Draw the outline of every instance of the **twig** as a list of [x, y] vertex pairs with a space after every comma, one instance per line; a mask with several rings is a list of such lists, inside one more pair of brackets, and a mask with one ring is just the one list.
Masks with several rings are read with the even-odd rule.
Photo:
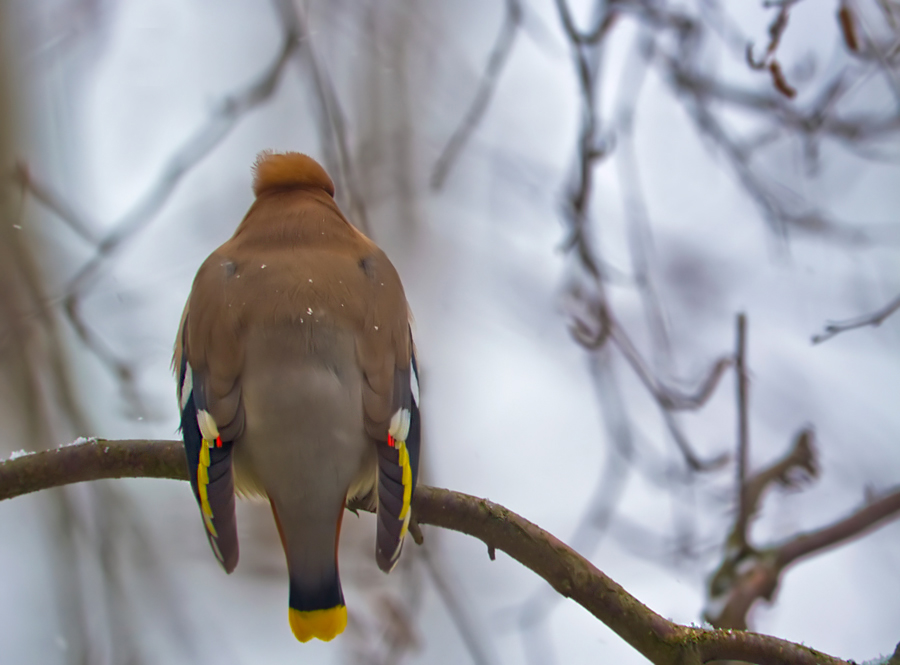
[[84, 218], [78, 213], [56, 192], [47, 185], [34, 178], [27, 164], [19, 161], [14, 167], [13, 179], [62, 220], [81, 238], [94, 246], [100, 244], [100, 239], [94, 230], [95, 225]]
[[662, 413], [663, 419], [670, 434], [688, 466], [692, 471], [701, 472], [716, 471], [726, 465], [730, 459], [730, 455], [724, 452], [710, 459], [705, 460], [699, 457], [685, 435], [671, 410], [663, 408]]
[[812, 341], [813, 344], [818, 344], [828, 340], [837, 335], [846, 331], [868, 326], [877, 327], [900, 308], [900, 294], [885, 306], [869, 314], [846, 320], [828, 323], [825, 327], [824, 332], [813, 336]]
[[123, 387], [126, 401], [138, 412], [144, 411], [134, 383], [131, 367], [112, 353], [80, 315], [80, 302], [102, 268], [109, 264], [110, 259], [151, 222], [169, 199], [183, 177], [216, 147], [248, 112], [272, 96], [298, 42], [296, 27], [286, 23], [281, 49], [274, 60], [252, 84], [220, 101], [205, 123], [172, 154], [159, 175], [134, 206], [113, 225], [113, 230], [101, 238], [91, 230], [93, 226], [79, 216], [58, 195], [33, 180], [25, 167], [19, 167], [17, 177], [38, 199], [61, 217], [83, 238], [94, 246], [94, 256], [82, 266], [64, 287], [62, 301], [64, 310], [80, 340], [113, 372]]
[[638, 377], [654, 398], [664, 409], [672, 411], [695, 410], [702, 408], [711, 397], [724, 373], [734, 362], [732, 355], [720, 357], [712, 366], [695, 391], [685, 392], [664, 384], [654, 376], [620, 324], [610, 320], [610, 336]]
[[134, 206], [113, 225], [113, 230], [99, 241], [95, 256], [76, 273], [65, 290], [68, 298], [77, 298], [84, 288], [96, 275], [101, 266], [127, 242], [148, 225], [174, 192], [184, 175], [212, 151], [234, 128], [246, 113], [270, 98], [276, 89], [287, 64], [298, 43], [298, 34], [287, 24], [281, 48], [273, 61], [252, 84], [220, 101], [205, 123], [172, 154], [158, 177]]
[[762, 59], [758, 61], [753, 57], [753, 44], [748, 42], [746, 54], [747, 63], [754, 70], [769, 70], [775, 89], [788, 98], [796, 97], [796, 91], [787, 82], [782, 71], [781, 66], [775, 56], [782, 37], [787, 27], [790, 10], [795, 0], [787, 0], [782, 3], [779, 11], [769, 28], [770, 40]]
[[794, 487], [817, 476], [818, 470], [813, 443], [814, 431], [808, 427], [799, 431], [789, 452], [780, 460], [743, 481], [740, 507], [732, 530], [727, 539], [723, 561], [710, 579], [708, 604], [704, 617], [713, 625], [720, 628], [746, 629], [747, 615], [754, 602], [761, 598], [771, 598], [777, 589], [782, 571], [791, 561], [780, 562], [776, 548], [760, 550], [749, 544], [748, 535], [750, 521], [758, 511], [759, 504], [766, 490], [774, 483]]
[[[900, 129], [900, 115], [894, 110], [888, 114], [857, 116], [849, 119], [828, 111], [835, 104], [825, 96], [826, 105], [817, 104], [812, 110], [798, 111], [775, 96], [748, 91], [699, 74], [697, 66], [679, 54], [671, 55], [662, 54], [656, 60], [662, 64], [662, 74], [669, 82], [677, 99], [682, 100], [701, 135], [708, 137], [728, 158], [740, 183], [761, 210], [765, 219], [779, 235], [786, 238], [789, 228], [852, 244], [870, 243], [877, 240], [896, 241], [897, 232], [887, 225], [852, 225], [833, 219], [807, 201], [805, 211], [795, 212], [783, 203], [777, 189], [751, 166], [749, 154], [730, 137], [715, 113], [710, 101], [717, 100], [759, 112], [766, 121], [782, 128], [792, 130], [808, 138], [814, 134], [834, 137], [857, 151], [876, 137], [894, 134]], [[843, 86], [837, 86], [847, 75], [843, 69], [825, 87], [826, 91], [836, 90], [842, 94]], [[854, 81], [864, 79], [865, 69], [853, 68]]]
[[[414, 498], [414, 506], [419, 522], [458, 531], [478, 538], [489, 546], [504, 552], [548, 581], [557, 592], [578, 602], [652, 662], [661, 665], [697, 665], [716, 659], [736, 659], [768, 665], [850, 665], [847, 662], [787, 641], [750, 632], [713, 630], [678, 625], [653, 612], [579, 554], [542, 529], [498, 504], [461, 493], [419, 485]], [[0, 500], [65, 484], [105, 478], [150, 477], [186, 480], [188, 476], [182, 444], [176, 441], [115, 441], [101, 440], [25, 455], [0, 463]]]
[[741, 574], [736, 576], [721, 603], [721, 609], [713, 616], [706, 616], [711, 624], [720, 628], [743, 629], [747, 626], [746, 616], [754, 603], [762, 599], [771, 600], [777, 590], [783, 575], [788, 567], [799, 560], [843, 544], [869, 531], [879, 528], [900, 517], [900, 488], [895, 490], [832, 525], [806, 534], [801, 534], [782, 544], [755, 553], [741, 562]]
[[[855, 25], [857, 37], [864, 37], [865, 47], [854, 54], [858, 57], [867, 58], [878, 64], [878, 72], [882, 74], [887, 84], [894, 95], [896, 102], [900, 102], [900, 82], [896, 70], [896, 62], [892, 62], [890, 56], [883, 51], [875, 36], [862, 15], [857, 15]], [[894, 40], [898, 38], [896, 26], [894, 27]], [[896, 40], [892, 46], [896, 50]]]
[[[871, 242], [870, 234], [863, 230], [832, 220], [825, 214], [813, 209], [804, 213], [795, 213], [787, 211], [776, 194], [765, 184], [765, 180], [754, 171], [747, 156], [727, 134], [719, 119], [713, 114], [702, 91], [683, 87], [684, 79], [679, 80], [678, 72], [670, 70], [672, 83], [681, 94], [678, 98], [689, 100], [688, 111], [701, 134], [708, 136], [730, 161], [736, 175], [743, 188], [761, 210], [764, 218], [779, 236], [786, 238], [789, 227], [826, 238], [830, 237], [844, 242], [857, 244]], [[673, 59], [668, 64], [676, 71], [683, 67]]]
[[453, 133], [435, 163], [430, 180], [431, 188], [439, 191], [444, 184], [449, 173], [459, 154], [484, 116], [496, 88], [499, 77], [512, 50], [522, 19], [523, 11], [519, 0], [506, 0], [505, 15], [474, 98], [462, 120]]
[[[597, 95], [603, 42], [583, 43], [581, 34], [575, 26], [566, 0], [556, 0], [555, 4], [572, 51], [579, 86], [582, 117], [579, 138], [576, 170], [568, 198], [567, 220], [570, 226], [570, 239], [566, 244], [567, 248], [575, 248], [580, 262], [594, 280], [597, 288], [602, 293], [600, 262], [588, 244], [586, 233], [592, 182], [592, 170], [594, 165], [609, 154], [613, 140], [601, 138], [600, 125], [597, 112]], [[596, 10], [599, 14], [598, 23], [603, 24], [607, 9], [598, 4]], [[605, 302], [605, 297], [600, 297], [601, 302]]]
[[457, 592], [453, 589], [442, 571], [438, 567], [428, 546], [423, 546], [420, 551], [427, 571], [435, 587], [462, 639], [475, 665], [485, 665], [496, 661], [496, 659], [491, 657], [464, 603], [460, 601]]
[[[789, 106], [778, 97], [739, 87], [722, 80], [715, 79], [691, 68], [674, 58], [664, 60], [671, 81], [676, 89], [708, 101], [717, 100], [760, 115], [765, 119], [777, 122], [778, 126], [799, 132], [807, 132], [813, 129], [820, 134], [831, 137], [851, 147], [855, 144], [879, 139], [900, 129], [900, 115], [851, 112], [839, 115], [824, 115], [820, 103], [808, 109]], [[853, 73], [858, 78], [862, 78], [862, 73], [856, 68], [845, 68], [824, 87], [826, 96], [838, 85], [843, 94], [850, 87], [847, 83]]]
[[723, 357], [716, 361], [704, 379], [694, 393], [687, 393], [664, 384], [652, 373], [623, 328], [616, 321], [609, 319], [605, 329], [635, 373], [662, 410], [663, 418], [675, 442], [690, 468], [696, 471], [708, 471], [720, 468], [728, 459], [727, 455], [720, 455], [708, 460], [702, 460], [696, 453], [684, 435], [674, 417], [674, 411], [701, 409], [711, 397], [724, 373], [734, 362], [731, 355]]
[[770, 485], [777, 483], [786, 487], [795, 487], [818, 476], [818, 466], [814, 444], [814, 431], [809, 426], [800, 430], [795, 436], [793, 446], [784, 458], [744, 480], [743, 505], [743, 514], [746, 520], [751, 519], [758, 510], [760, 500]]
[[347, 124], [338, 96], [330, 77], [320, 64], [306, 26], [295, 3], [289, 0], [278, 0], [287, 32], [296, 31], [298, 35], [298, 42], [309, 68], [315, 91], [316, 112], [319, 129], [325, 148], [327, 169], [339, 183], [337, 194], [340, 198], [346, 195], [348, 219], [366, 235], [372, 235], [365, 204], [354, 169], [350, 153]]
[[749, 441], [748, 395], [748, 380], [746, 362], [746, 315], [741, 313], [737, 316], [736, 341], [736, 373], [737, 421], [737, 499], [738, 513], [734, 533], [739, 548], [747, 545], [746, 528], [749, 520], [747, 488], [747, 464]]
[[96, 356], [119, 383], [125, 403], [129, 405], [135, 414], [146, 418], [147, 412], [136, 383], [136, 378], [131, 363], [119, 357], [99, 335], [84, 321], [80, 311], [80, 301], [76, 299], [66, 299], [64, 303], [64, 310], [69, 321], [80, 339], [87, 349]]
[[833, 525], [795, 537], [788, 542], [777, 547], [779, 565], [783, 568], [802, 558], [810, 556], [841, 544], [866, 532], [883, 526], [886, 522], [900, 517], [900, 489], [895, 489], [890, 493], [872, 502]]
[[[624, 212], [628, 227], [628, 243], [635, 282], [640, 296], [655, 355], [655, 374], [672, 374], [673, 356], [665, 314], [657, 286], [657, 280], [651, 259], [653, 248], [653, 238], [650, 216], [641, 182], [637, 153], [634, 142], [634, 126], [637, 103], [648, 69], [647, 65], [656, 46], [650, 29], [642, 25], [621, 79], [616, 115], [617, 137], [616, 161], [621, 185]], [[706, 471], [719, 468], [727, 459], [727, 454], [707, 462], [700, 459], [684, 434], [674, 411], [684, 408], [697, 409], [704, 405], [712, 394], [721, 376], [731, 363], [730, 357], [718, 361], [696, 395], [685, 396], [662, 384], [617, 323], [612, 321], [612, 337], [645, 386], [660, 406], [666, 426], [689, 467], [694, 471]]]
[[617, 16], [616, 12], [610, 11], [601, 11], [599, 19], [595, 23], [595, 27], [586, 32], [582, 32], [576, 27], [567, 4], [565, 0], [557, 3], [564, 29], [571, 42], [577, 45], [594, 45], [598, 42], [603, 39], [608, 31], [612, 26]]
[[670, 373], [672, 364], [672, 352], [665, 312], [659, 295], [653, 261], [654, 242], [650, 216], [641, 179], [634, 139], [635, 116], [639, 97], [645, 83], [649, 60], [655, 47], [651, 31], [642, 26], [626, 62], [619, 88], [616, 116], [617, 153], [615, 161], [617, 165], [633, 275], [640, 296], [653, 348], [656, 353], [655, 369]]

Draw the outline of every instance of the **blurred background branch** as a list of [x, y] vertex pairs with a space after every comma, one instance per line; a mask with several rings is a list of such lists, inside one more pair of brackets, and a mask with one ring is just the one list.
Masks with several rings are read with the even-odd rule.
[[839, 334], [847, 331], [869, 326], [879, 326], [889, 317], [900, 309], [900, 296], [897, 296], [885, 306], [869, 314], [842, 321], [831, 322], [826, 325], [823, 333], [815, 335], [811, 338], [814, 344], [818, 344], [827, 340]]

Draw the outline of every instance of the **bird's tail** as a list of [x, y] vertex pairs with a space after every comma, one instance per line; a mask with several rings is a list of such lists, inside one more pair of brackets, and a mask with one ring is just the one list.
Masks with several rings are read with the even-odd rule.
[[300, 642], [307, 642], [314, 638], [328, 642], [344, 631], [347, 623], [347, 613], [339, 577], [337, 557], [337, 545], [339, 537], [343, 511], [341, 510], [336, 521], [333, 556], [329, 562], [317, 561], [313, 570], [307, 565], [311, 559], [295, 560], [292, 554], [297, 554], [298, 543], [287, 542], [278, 512], [273, 502], [272, 509], [287, 557], [290, 580], [289, 607], [289, 623], [293, 633]]

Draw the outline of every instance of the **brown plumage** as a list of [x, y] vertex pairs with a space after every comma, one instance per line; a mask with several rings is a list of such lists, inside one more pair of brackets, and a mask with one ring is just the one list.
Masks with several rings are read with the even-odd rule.
[[[257, 198], [231, 238], [208, 257], [199, 270], [183, 315], [175, 355], [188, 465], [199, 466], [193, 480], [201, 511], [208, 510], [207, 531], [215, 553], [229, 572], [237, 563], [237, 539], [234, 531], [232, 465], [238, 490], [269, 496], [282, 535], [291, 577], [291, 625], [299, 639], [329, 639], [342, 630], [346, 615], [337, 575], [336, 543], [344, 501], [378, 488], [379, 512], [377, 547], [379, 565], [388, 570], [396, 561], [408, 521], [410, 493], [415, 481], [419, 441], [417, 382], [407, 303], [398, 274], [383, 252], [347, 221], [334, 201], [332, 181], [318, 163], [303, 154], [262, 154], [257, 161], [253, 188]], [[207, 412], [214, 424], [204, 426]], [[339, 606], [344, 619], [333, 613]]]

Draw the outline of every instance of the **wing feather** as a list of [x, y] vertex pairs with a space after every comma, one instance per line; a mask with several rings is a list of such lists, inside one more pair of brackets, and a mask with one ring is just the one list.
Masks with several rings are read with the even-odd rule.
[[[236, 525], [233, 470], [232, 465], [233, 441], [222, 441], [214, 421], [207, 410], [202, 390], [197, 390], [198, 383], [202, 384], [188, 363], [186, 354], [180, 353], [175, 357], [179, 364], [178, 372], [179, 400], [182, 405], [181, 428], [192, 488], [199, 507], [208, 539], [215, 556], [226, 572], [231, 573], [237, 565], [239, 553]], [[215, 439], [207, 438], [210, 426], [214, 428]], [[203, 429], [207, 430], [205, 437]]]
[[393, 385], [394, 401], [394, 411], [386, 441], [377, 441], [378, 459], [376, 560], [380, 568], [386, 572], [391, 571], [398, 561], [411, 516], [411, 505], [417, 479], [421, 437], [417, 367], [415, 352], [410, 333], [409, 349], [410, 357], [406, 370], [396, 369]]

